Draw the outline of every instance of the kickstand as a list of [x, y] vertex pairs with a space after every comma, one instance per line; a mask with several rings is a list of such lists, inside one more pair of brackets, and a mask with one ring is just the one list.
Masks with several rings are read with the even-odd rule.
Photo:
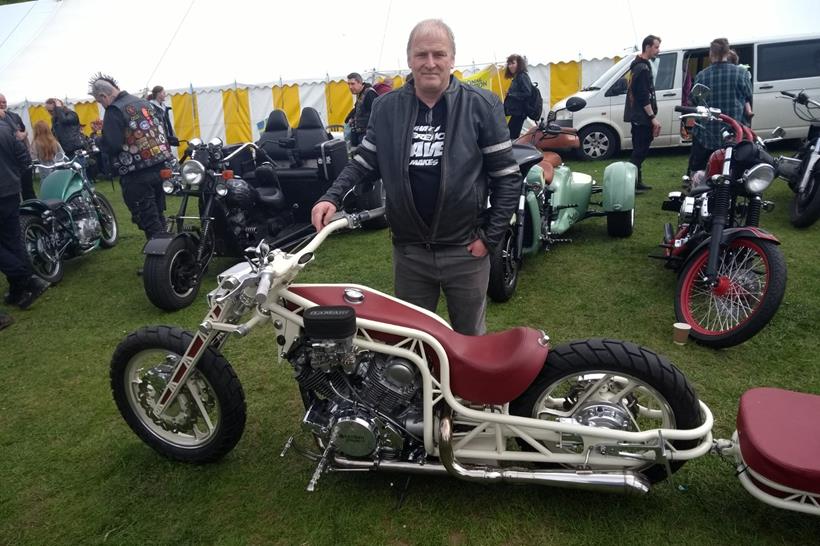
[[[394, 510], [399, 510], [403, 505], [408, 493], [410, 486], [412, 475], [408, 475], [404, 481], [404, 485], [397, 490], [398, 496], [397, 502]], [[391, 483], [392, 486], [396, 484]]]

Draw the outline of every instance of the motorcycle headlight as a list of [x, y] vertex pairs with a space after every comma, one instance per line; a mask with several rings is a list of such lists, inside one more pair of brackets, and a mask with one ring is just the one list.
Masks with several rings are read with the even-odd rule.
[[228, 187], [223, 183], [217, 183], [215, 186], [215, 190], [216, 194], [220, 197], [225, 197], [228, 193]]
[[761, 193], [769, 186], [776, 176], [776, 172], [773, 166], [766, 163], [760, 163], [744, 171], [743, 178], [746, 190], [750, 193], [757, 194]]
[[162, 186], [164, 193], [169, 194], [169, 195], [174, 193], [176, 189], [176, 185], [173, 180], [169, 179], [167, 179], [163, 181]]
[[205, 173], [205, 168], [201, 163], [195, 160], [189, 160], [184, 163], [181, 170], [181, 176], [185, 184], [191, 187], [197, 187], [201, 182]]

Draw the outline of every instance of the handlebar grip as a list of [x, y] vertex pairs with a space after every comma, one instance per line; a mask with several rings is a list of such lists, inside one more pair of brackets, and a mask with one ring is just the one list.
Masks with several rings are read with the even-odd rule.
[[385, 207], [384, 206], [374, 209], [370, 210], [366, 210], [359, 213], [359, 221], [362, 222], [368, 221], [372, 219], [378, 218], [383, 216], [385, 212]]
[[255, 296], [255, 301], [259, 304], [263, 304], [266, 302], [271, 283], [272, 273], [268, 272], [263, 272], [260, 276], [259, 284]]
[[679, 112], [685, 114], [693, 114], [698, 113], [698, 111], [697, 107], [685, 106], [675, 106], [673, 111]]
[[780, 91], [781, 94], [791, 98], [795, 98], [796, 96], [795, 94], [787, 91]]

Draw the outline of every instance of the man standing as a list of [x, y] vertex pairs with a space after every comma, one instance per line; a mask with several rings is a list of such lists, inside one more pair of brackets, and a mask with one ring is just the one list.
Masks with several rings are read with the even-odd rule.
[[[19, 115], [11, 111], [7, 111], [7, 101], [4, 95], [0, 93], [0, 122], [6, 122], [11, 126], [15, 134], [15, 137], [23, 143], [28, 151], [29, 142], [25, 125]], [[21, 173], [21, 195], [23, 200], [32, 199], [36, 199], [36, 195], [33, 188], [33, 168], [27, 167]]]
[[147, 240], [166, 233], [166, 224], [163, 212], [165, 208], [165, 195], [163, 191], [160, 170], [173, 160], [169, 144], [163, 130], [162, 125], [150, 103], [119, 89], [115, 80], [109, 76], [98, 74], [90, 80], [90, 94], [105, 107], [101, 143], [102, 151], [109, 155], [114, 173], [119, 174], [124, 201], [132, 214], [132, 221], [144, 232]]
[[641, 193], [652, 188], [642, 182], [641, 166], [648, 153], [652, 140], [660, 134], [661, 124], [656, 118], [658, 110], [655, 93], [652, 69], [649, 61], [656, 59], [659, 53], [661, 38], [650, 34], [642, 41], [642, 52], [635, 58], [630, 67], [624, 113], [624, 122], [630, 122], [633, 148], [629, 161], [637, 167], [638, 173], [636, 191]]
[[364, 83], [362, 77], [359, 73], [354, 72], [347, 75], [347, 82], [350, 90], [354, 97], [354, 106], [345, 119], [345, 123], [348, 123], [351, 129], [350, 138], [351, 147], [359, 146], [366, 132], [372, 109], [373, 102], [378, 95], [369, 83]]
[[[392, 231], [395, 293], [399, 298], [434, 312], [442, 289], [445, 296], [453, 329], [463, 334], [480, 335], [485, 332], [486, 293], [490, 269], [488, 253], [498, 245], [514, 211], [520, 192], [520, 173], [514, 158], [501, 102], [493, 93], [462, 83], [450, 75], [454, 65], [455, 45], [451, 29], [442, 20], [425, 20], [415, 26], [408, 39], [407, 56], [412, 76], [403, 87], [380, 98], [374, 105], [368, 130], [352, 160], [312, 210], [312, 221], [317, 230], [328, 223], [348, 189], [361, 182], [382, 178], [386, 194], [387, 215]], [[490, 208], [484, 208], [490, 194]]]
[[171, 146], [178, 146], [179, 142], [175, 134], [172, 121], [170, 115], [171, 107], [165, 104], [165, 100], [167, 96], [162, 86], [157, 85], [152, 89], [149, 102], [154, 106], [156, 112], [161, 121], [167, 140]]
[[[20, 173], [30, 166], [30, 157], [24, 144], [16, 138], [14, 130], [7, 123], [0, 123], [0, 270], [6, 276], [9, 286], [9, 291], [3, 302], [26, 310], [49, 287], [49, 283], [34, 275], [30, 262], [22, 241], [19, 212]], [[1, 319], [8, 324], [9, 319]]]
[[[742, 120], [748, 103], [748, 112], [751, 113], [752, 86], [750, 77], [747, 77], [748, 71], [743, 68], [728, 61], [730, 50], [727, 38], [717, 38], [711, 42], [709, 55], [711, 64], [696, 76], [695, 83], [704, 85], [710, 89], [708, 106], [720, 109], [722, 113], [738, 120]], [[693, 143], [690, 155], [688, 169], [690, 173], [705, 169], [709, 157], [713, 151], [723, 147], [722, 123], [714, 120], [695, 125]]]

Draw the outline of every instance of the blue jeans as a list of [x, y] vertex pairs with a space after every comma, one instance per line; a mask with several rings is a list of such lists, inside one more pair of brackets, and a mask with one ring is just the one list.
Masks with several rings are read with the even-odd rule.
[[438, 246], [430, 250], [421, 245], [393, 245], [393, 260], [395, 293], [398, 298], [433, 312], [437, 309], [440, 292], [444, 292], [451, 324], [454, 330], [464, 335], [483, 335], [486, 331], [485, 319], [487, 290], [490, 270], [489, 256], [477, 258], [468, 251], [466, 246]]

